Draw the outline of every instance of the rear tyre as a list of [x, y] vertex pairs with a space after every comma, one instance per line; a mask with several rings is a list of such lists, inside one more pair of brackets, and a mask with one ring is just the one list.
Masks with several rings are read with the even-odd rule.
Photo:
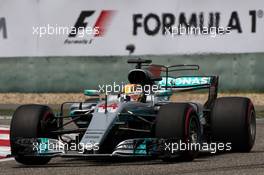
[[254, 146], [256, 134], [256, 116], [253, 104], [250, 99], [242, 97], [223, 97], [217, 99], [212, 109], [211, 118], [212, 140], [214, 142], [222, 143], [226, 144], [231, 143], [232, 151], [237, 152], [249, 152], [252, 148]]
[[50, 158], [46, 157], [25, 156], [20, 152], [27, 148], [25, 148], [18, 144], [16, 144], [16, 140], [20, 138], [36, 138], [40, 137], [51, 138], [53, 137], [47, 134], [47, 130], [52, 130], [57, 128], [57, 123], [54, 116], [52, 110], [48, 106], [40, 105], [23, 105], [18, 107], [15, 112], [12, 118], [10, 130], [11, 151], [15, 158], [17, 162], [28, 165], [39, 165], [48, 163], [50, 160]]
[[[185, 103], [170, 103], [160, 107], [156, 122], [155, 134], [157, 138], [166, 139], [166, 140], [179, 143], [180, 142], [186, 145], [189, 143], [200, 143], [201, 135], [200, 123], [197, 115], [192, 105]], [[191, 161], [198, 155], [198, 150], [194, 148], [190, 149], [185, 148], [187, 149], [183, 151], [182, 150], [178, 152], [173, 154], [172, 150], [165, 152], [166, 156], [162, 159], [165, 161]], [[178, 148], [181, 146], [178, 143]], [[170, 143], [166, 143], [167, 145]]]

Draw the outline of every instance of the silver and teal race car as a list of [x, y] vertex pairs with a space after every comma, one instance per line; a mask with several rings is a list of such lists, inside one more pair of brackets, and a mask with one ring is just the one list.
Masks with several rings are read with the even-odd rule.
[[[181, 71], [199, 70], [199, 65], [176, 65], [168, 66], [152, 64], [151, 60], [135, 59], [129, 59], [127, 63], [136, 64], [136, 68], [129, 71], [128, 76], [129, 83], [116, 92], [109, 93], [98, 90], [85, 90], [85, 95], [91, 97], [84, 102], [66, 102], [62, 104], [59, 112], [54, 114], [50, 108], [45, 105], [29, 104], [18, 107], [14, 113], [12, 118], [10, 132], [11, 151], [17, 162], [28, 165], [37, 164], [46, 164], [54, 157], [62, 157], [81, 158], [94, 160], [133, 159], [161, 159], [165, 161], [192, 161], [201, 151], [212, 152], [225, 152], [230, 151], [249, 152], [254, 145], [256, 133], [256, 118], [253, 104], [250, 99], [243, 97], [227, 97], [217, 98], [218, 84], [218, 76], [203, 76], [199, 75], [171, 76]], [[176, 102], [170, 101], [170, 97], [175, 93], [195, 90], [208, 90], [208, 98], [204, 104], [191, 101], [185, 102]], [[137, 89], [134, 87], [141, 87], [141, 91]]]

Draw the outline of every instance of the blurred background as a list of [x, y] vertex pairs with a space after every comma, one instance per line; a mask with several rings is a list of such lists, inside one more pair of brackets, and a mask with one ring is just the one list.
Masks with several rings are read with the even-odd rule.
[[[199, 64], [201, 69], [198, 74], [219, 75], [220, 79], [219, 91], [224, 95], [236, 95], [242, 93], [254, 98], [254, 101], [260, 105], [262, 104], [262, 93], [264, 89], [264, 81], [262, 77], [264, 73], [263, 45], [264, 35], [263, 2], [259, 0], [247, 1], [238, 3], [227, 1], [207, 0], [200, 2], [189, 0], [170, 0], [153, 2], [149, 0], [128, 2], [118, 0], [114, 2], [110, 1], [78, 0], [73, 2], [60, 0], [55, 1], [49, 0], [0, 0], [0, 104], [44, 103], [49, 104], [59, 104], [65, 100], [82, 100], [86, 97], [82, 96], [83, 89], [97, 89], [99, 84], [108, 84], [114, 81], [119, 83], [127, 81], [127, 71], [133, 67], [125, 62], [130, 58], [137, 58], [152, 59], [153, 63], [169, 65], [174, 64]], [[174, 30], [184, 28], [184, 34]]]

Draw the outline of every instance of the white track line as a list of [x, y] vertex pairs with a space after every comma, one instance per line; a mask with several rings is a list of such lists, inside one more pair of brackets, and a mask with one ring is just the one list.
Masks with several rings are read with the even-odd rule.
[[2, 158], [4, 159], [0, 159], [0, 163], [1, 162], [11, 161], [15, 159], [13, 158]]
[[13, 116], [0, 116], [0, 120], [10, 120], [12, 117]]

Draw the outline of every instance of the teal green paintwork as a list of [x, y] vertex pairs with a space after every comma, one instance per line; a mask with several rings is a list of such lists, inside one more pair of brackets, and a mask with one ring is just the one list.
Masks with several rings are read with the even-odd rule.
[[38, 139], [39, 141], [39, 146], [38, 153], [41, 153], [39, 154], [43, 153], [47, 153], [49, 150], [49, 139], [47, 138], [40, 138]]
[[94, 90], [86, 89], [88, 90], [84, 90], [84, 95], [89, 96], [99, 96], [99, 91], [98, 90]]
[[156, 92], [155, 93], [156, 96], [158, 97], [162, 97], [169, 96], [173, 95], [173, 93], [171, 89], [163, 89], [161, 90], [160, 90]]
[[134, 152], [134, 154], [136, 154], [143, 155], [141, 154], [146, 155], [147, 154], [146, 149], [146, 142], [145, 141], [137, 147]]

